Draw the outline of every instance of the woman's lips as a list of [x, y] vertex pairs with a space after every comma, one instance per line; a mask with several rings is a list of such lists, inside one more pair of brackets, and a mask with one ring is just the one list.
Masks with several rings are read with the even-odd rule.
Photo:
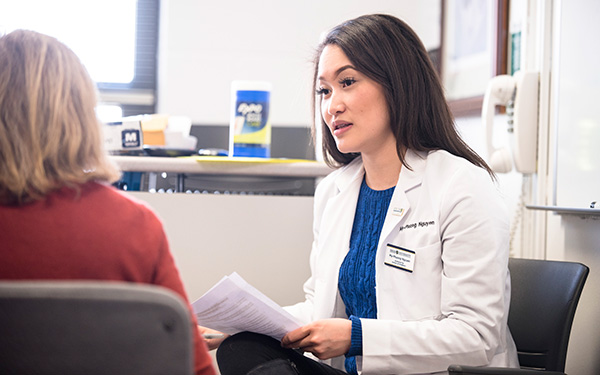
[[347, 131], [353, 124], [348, 122], [342, 121], [337, 121], [332, 124], [333, 126], [333, 134], [334, 136], [338, 136]]

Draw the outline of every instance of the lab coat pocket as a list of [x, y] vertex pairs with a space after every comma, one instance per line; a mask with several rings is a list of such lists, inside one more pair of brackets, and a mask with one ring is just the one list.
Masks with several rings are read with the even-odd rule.
[[441, 251], [441, 241], [423, 247], [413, 248], [402, 246], [397, 246], [413, 252], [413, 268], [412, 272], [386, 264], [381, 265], [381, 272], [382, 276], [379, 280], [378, 288], [380, 292], [378, 296], [381, 308], [380, 319], [386, 317], [405, 320], [419, 320], [432, 318], [440, 315], [441, 278], [442, 274]]

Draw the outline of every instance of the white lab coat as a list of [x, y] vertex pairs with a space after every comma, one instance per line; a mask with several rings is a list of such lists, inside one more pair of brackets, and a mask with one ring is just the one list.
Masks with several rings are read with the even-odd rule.
[[[363, 356], [356, 359], [361, 374], [419, 374], [444, 372], [451, 363], [467, 365], [518, 367], [515, 345], [506, 324], [510, 298], [510, 279], [508, 271], [509, 225], [505, 206], [489, 174], [465, 160], [443, 151], [416, 153], [408, 150], [406, 160], [411, 169], [403, 167], [388, 209], [378, 245], [376, 264], [377, 319], [362, 319], [363, 341]], [[314, 240], [310, 258], [311, 276], [304, 286], [306, 301], [285, 308], [304, 323], [326, 318], [347, 317], [337, 289], [339, 268], [348, 250], [359, 190], [364, 174], [361, 157], [333, 172], [320, 183], [315, 193]], [[414, 251], [413, 273], [385, 264], [389, 244]], [[336, 358], [330, 364], [343, 369], [343, 358]]]

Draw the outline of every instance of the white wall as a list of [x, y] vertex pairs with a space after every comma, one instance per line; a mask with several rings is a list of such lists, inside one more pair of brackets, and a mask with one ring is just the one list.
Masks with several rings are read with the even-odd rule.
[[190, 300], [195, 301], [224, 276], [236, 272], [254, 286], [280, 305], [293, 304], [304, 299], [302, 285], [309, 276], [309, 257], [312, 241], [312, 216], [313, 198], [304, 196], [289, 196], [177, 194], [164, 194], [140, 192], [130, 192], [133, 196], [147, 202], [157, 213], [163, 222], [172, 251]]
[[281, 1], [277, 0], [247, 1], [234, 0], [214, 1], [182, 0], [162, 0], [161, 5], [160, 36], [159, 49], [158, 112], [191, 117], [193, 124], [228, 125], [230, 109], [230, 82], [237, 79], [270, 81], [273, 85], [271, 104], [271, 123], [275, 126], [306, 126], [311, 123], [310, 106], [313, 50], [317, 45], [323, 32], [345, 20], [367, 13], [390, 13], [403, 19], [415, 29], [429, 49], [440, 46], [440, 0], [334, 0]]

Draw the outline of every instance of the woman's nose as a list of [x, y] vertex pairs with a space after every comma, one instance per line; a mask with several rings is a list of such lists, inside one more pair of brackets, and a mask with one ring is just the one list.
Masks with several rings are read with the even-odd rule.
[[340, 95], [336, 95], [332, 93], [332, 94], [329, 101], [327, 109], [329, 115], [333, 116], [340, 113], [343, 113], [345, 109], [345, 106], [342, 99]]

